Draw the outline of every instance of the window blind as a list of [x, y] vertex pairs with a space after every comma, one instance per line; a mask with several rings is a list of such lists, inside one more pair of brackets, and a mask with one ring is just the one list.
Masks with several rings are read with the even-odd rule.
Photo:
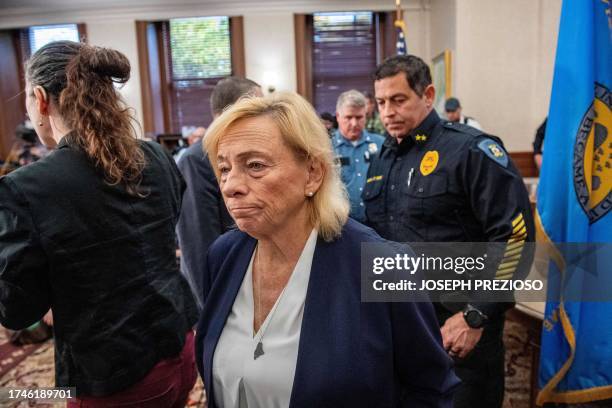
[[173, 19], [164, 25], [163, 34], [166, 49], [171, 113], [172, 131], [180, 133], [184, 127], [199, 126], [208, 126], [212, 120], [209, 100], [214, 87], [219, 80], [232, 74], [229, 17], [222, 17], [212, 17]]
[[356, 89], [360, 91], [370, 90], [372, 86], [371, 76], [376, 67], [376, 40], [374, 18], [374, 12], [334, 12], [332, 13], [314, 13], [313, 18], [313, 102], [317, 111], [334, 113], [337, 99], [340, 93], [350, 89]]

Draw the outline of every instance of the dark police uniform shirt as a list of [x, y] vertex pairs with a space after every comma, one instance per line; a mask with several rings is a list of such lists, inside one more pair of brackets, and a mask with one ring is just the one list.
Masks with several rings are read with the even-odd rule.
[[[419, 126], [404, 137], [400, 144], [388, 134], [379, 154], [370, 165], [362, 197], [366, 208], [366, 223], [386, 239], [402, 242], [506, 242], [511, 243], [533, 241], [534, 228], [528, 196], [522, 178], [498, 139], [466, 125], [441, 120], [433, 109]], [[504, 279], [511, 278], [516, 269], [516, 257], [499, 257], [496, 266], [496, 278]], [[493, 305], [480, 305], [484, 313], [489, 315], [501, 311]]]

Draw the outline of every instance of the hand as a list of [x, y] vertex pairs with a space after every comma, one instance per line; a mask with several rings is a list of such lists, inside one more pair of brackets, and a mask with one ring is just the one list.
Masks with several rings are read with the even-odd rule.
[[45, 323], [49, 326], [53, 326], [53, 315], [51, 310], [49, 310], [45, 315], [43, 318], [44, 323]]
[[542, 154], [535, 154], [534, 157], [534, 161], [539, 171], [541, 169], [543, 157]]
[[476, 329], [469, 327], [463, 316], [463, 312], [458, 312], [445, 321], [445, 322], [441, 329], [444, 349], [448, 351], [451, 357], [465, 358], [473, 349], [481, 338], [483, 330], [482, 328]]

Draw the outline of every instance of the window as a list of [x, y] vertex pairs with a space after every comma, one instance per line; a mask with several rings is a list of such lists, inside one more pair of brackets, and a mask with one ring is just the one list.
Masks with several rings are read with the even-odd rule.
[[172, 63], [174, 73], [177, 78], [208, 78], [223, 77], [231, 74], [231, 62], [229, 32], [229, 17], [207, 17], [203, 18], [175, 19], [170, 21], [170, 32]]
[[58, 24], [56, 25], [49, 25], [33, 26], [18, 30], [20, 53], [21, 58], [25, 61], [34, 53], [43, 46], [54, 41], [66, 40], [78, 42], [85, 40], [85, 26], [82, 24]]
[[313, 18], [312, 62], [313, 70], [313, 104], [318, 112], [334, 112], [337, 98], [341, 92], [351, 89], [356, 89], [361, 91], [370, 90], [372, 86], [371, 76], [377, 65], [377, 54], [376, 33], [374, 21], [374, 12], [336, 12], [334, 13], [314, 13]]
[[373, 91], [372, 75], [377, 64], [396, 53], [396, 30], [393, 24], [396, 17], [396, 11], [382, 12], [345, 12], [302, 14], [294, 14], [294, 20], [296, 47], [296, 57], [297, 91], [314, 105], [318, 112], [334, 112], [337, 98], [341, 92], [352, 88], [362, 91]]
[[200, 18], [172, 19], [164, 27], [166, 44], [168, 45], [168, 70], [171, 123], [171, 132], [181, 133], [183, 127], [199, 126], [208, 125], [212, 120], [212, 114], [209, 107], [209, 98], [217, 81], [232, 74], [231, 63], [229, 17], [204, 17]]
[[211, 17], [183, 18], [152, 22], [140, 21], [136, 22], [143, 107], [143, 127], [146, 134], [151, 137], [163, 133], [180, 133], [194, 126], [208, 126], [213, 119], [210, 107], [210, 96], [214, 87], [220, 79], [233, 75], [243, 76], [245, 72], [242, 17], [215, 16]]
[[30, 55], [36, 52], [38, 49], [47, 44], [54, 41], [67, 40], [78, 42], [79, 40], [79, 32], [77, 24], [63, 24], [61, 25], [56, 25], [34, 26], [28, 28], [29, 45]]
[[24, 80], [24, 63], [34, 52], [47, 43], [58, 40], [83, 41], [85, 36], [85, 24], [62, 24], [55, 25], [34, 26], [14, 29], [0, 30], [0, 46], [1, 52], [0, 75], [3, 83], [0, 87], [0, 159], [7, 156], [15, 140], [15, 128], [26, 119], [25, 107]]

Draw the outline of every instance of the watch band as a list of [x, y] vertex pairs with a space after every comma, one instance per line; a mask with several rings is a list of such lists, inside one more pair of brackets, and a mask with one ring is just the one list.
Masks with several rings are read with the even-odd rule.
[[463, 315], [465, 320], [469, 327], [477, 329], [482, 327], [487, 323], [488, 317], [478, 309], [472, 305], [468, 304], [463, 311]]

